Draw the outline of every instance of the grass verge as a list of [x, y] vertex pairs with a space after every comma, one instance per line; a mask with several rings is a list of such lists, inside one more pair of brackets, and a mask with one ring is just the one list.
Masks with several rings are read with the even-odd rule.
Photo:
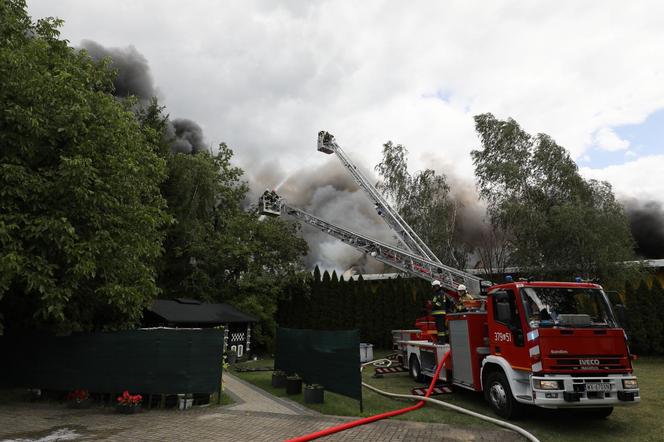
[[[617, 407], [609, 418], [597, 420], [588, 418], [576, 410], [569, 411], [549, 410], [530, 407], [524, 417], [514, 423], [535, 434], [540, 440], [561, 442], [598, 440], [607, 441], [660, 441], [664, 439], [664, 357], [644, 357], [635, 362], [635, 372], [639, 378], [642, 400], [640, 404], [629, 407]], [[408, 402], [395, 401], [363, 388], [364, 413], [360, 413], [358, 401], [330, 392], [325, 392], [325, 404], [304, 404], [302, 395], [287, 396], [284, 390], [271, 388], [271, 372], [232, 372], [236, 375], [278, 397], [286, 397], [324, 414], [348, 416], [368, 416], [404, 407]], [[406, 420], [443, 423], [468, 429], [493, 426], [481, 420], [433, 405], [428, 405], [421, 409], [395, 418]], [[387, 375], [381, 379], [372, 379], [373, 369], [369, 367], [363, 372], [363, 380], [367, 383], [389, 392], [409, 394], [411, 389], [423, 385], [414, 383], [406, 373]], [[496, 418], [480, 394], [456, 389], [454, 393], [436, 397], [439, 399]], [[274, 361], [267, 359], [238, 364], [238, 367], [264, 366], [271, 367]]]

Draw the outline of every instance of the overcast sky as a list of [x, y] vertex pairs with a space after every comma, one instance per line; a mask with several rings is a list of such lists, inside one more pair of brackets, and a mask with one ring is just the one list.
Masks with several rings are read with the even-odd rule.
[[409, 147], [413, 168], [444, 168], [473, 179], [469, 151], [478, 146], [471, 116], [488, 111], [501, 118], [513, 117], [531, 133], [546, 132], [571, 151], [586, 176], [610, 180], [618, 193], [664, 201], [664, 87], [664, 34], [662, 2], [604, 2], [366, 1], [204, 1], [34, 0], [28, 2], [32, 17], [55, 16], [65, 19], [62, 35], [75, 45], [88, 38], [108, 47], [134, 47], [146, 57], [161, 98], [172, 117], [193, 119], [203, 127], [208, 144], [229, 143], [250, 175], [261, 163], [283, 176], [302, 166], [315, 167], [331, 159], [315, 152], [316, 131], [328, 129], [358, 162], [371, 166], [378, 161], [381, 144], [389, 139]]

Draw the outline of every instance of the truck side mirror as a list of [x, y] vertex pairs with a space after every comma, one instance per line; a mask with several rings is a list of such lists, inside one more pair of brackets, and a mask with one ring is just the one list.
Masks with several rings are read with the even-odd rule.
[[618, 322], [621, 327], [624, 327], [626, 324], [626, 309], [624, 305], [620, 304], [616, 304], [614, 307]]
[[519, 328], [513, 328], [512, 331], [515, 335], [515, 342], [516, 346], [521, 347], [524, 345], [524, 336], [523, 331]]

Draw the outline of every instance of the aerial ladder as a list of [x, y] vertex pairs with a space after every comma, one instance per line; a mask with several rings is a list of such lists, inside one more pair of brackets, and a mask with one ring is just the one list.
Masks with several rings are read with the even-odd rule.
[[481, 279], [476, 276], [443, 264], [439, 260], [409, 226], [364, 176], [336, 143], [333, 136], [327, 132], [321, 131], [318, 137], [318, 150], [329, 154], [335, 152], [344, 165], [351, 173], [358, 184], [367, 194], [375, 205], [381, 209], [384, 219], [388, 225], [397, 235], [404, 247], [398, 247], [328, 222], [314, 215], [288, 204], [286, 200], [272, 191], [267, 191], [259, 198], [259, 207], [261, 214], [271, 216], [288, 216], [312, 226], [385, 264], [405, 273], [431, 281], [439, 280], [444, 289], [457, 293], [459, 285], [464, 284], [471, 295], [478, 297], [481, 293]]
[[378, 213], [395, 234], [400, 243], [408, 250], [429, 260], [438, 263], [442, 263], [425, 243], [391, 206], [378, 190], [374, 186], [361, 172], [349, 157], [337, 143], [333, 135], [325, 131], [320, 131], [318, 135], [318, 140], [317, 147], [318, 151], [328, 154], [336, 154], [343, 165], [350, 173], [357, 184], [366, 194], [372, 202]]

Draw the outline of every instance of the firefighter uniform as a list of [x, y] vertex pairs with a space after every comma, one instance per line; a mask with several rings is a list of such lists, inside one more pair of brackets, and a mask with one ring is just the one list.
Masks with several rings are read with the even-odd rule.
[[465, 291], [464, 291], [460, 293], [460, 298], [458, 301], [455, 306], [457, 312], [461, 312], [468, 311], [469, 307], [473, 303], [474, 299]]
[[451, 307], [449, 299], [440, 285], [434, 286], [434, 293], [432, 301], [432, 311], [431, 313], [435, 320], [437, 335], [438, 344], [444, 344], [448, 343], [448, 334], [446, 322], [446, 315], [450, 307]]

